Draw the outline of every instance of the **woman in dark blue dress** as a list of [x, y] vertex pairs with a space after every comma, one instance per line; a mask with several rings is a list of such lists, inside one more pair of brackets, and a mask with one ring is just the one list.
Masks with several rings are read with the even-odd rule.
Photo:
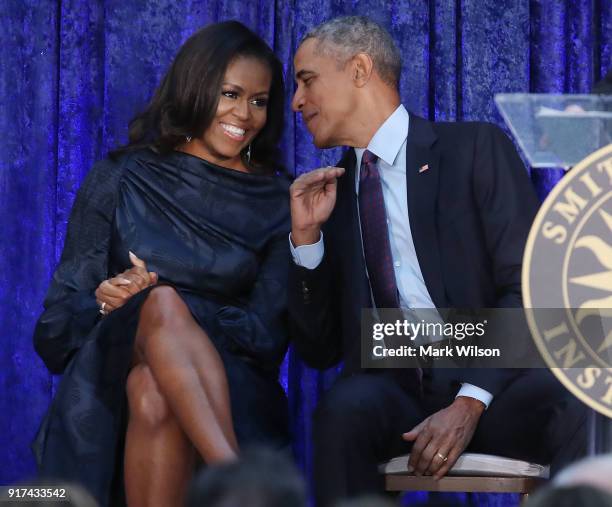
[[279, 175], [277, 146], [283, 127], [283, 68], [266, 43], [238, 22], [224, 22], [200, 30], [184, 44], [147, 109], [130, 124], [130, 144], [92, 168], [78, 192], [61, 261], [55, 273], [35, 333], [35, 348], [53, 373], [64, 373], [58, 391], [34, 444], [42, 476], [84, 484], [104, 506], [123, 504], [123, 484], [129, 507], [180, 505], [196, 462], [212, 463], [234, 459], [244, 443], [259, 443], [281, 448], [288, 444], [286, 399], [277, 378], [287, 346], [285, 311], [289, 221], [288, 178]]

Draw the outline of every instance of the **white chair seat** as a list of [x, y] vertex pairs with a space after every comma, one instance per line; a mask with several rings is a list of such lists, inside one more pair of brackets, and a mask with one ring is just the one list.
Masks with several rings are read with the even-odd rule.
[[446, 476], [438, 481], [429, 476], [418, 477], [408, 471], [407, 466], [410, 455], [399, 456], [379, 466], [379, 472], [385, 475], [385, 486], [387, 491], [429, 491], [452, 492], [479, 492], [520, 493], [524, 497], [545, 482], [549, 476], [549, 467], [535, 463], [498, 456], [473, 453], [463, 453]]

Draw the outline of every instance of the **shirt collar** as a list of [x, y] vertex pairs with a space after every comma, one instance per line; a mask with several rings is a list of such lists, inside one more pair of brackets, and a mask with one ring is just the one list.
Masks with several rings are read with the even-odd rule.
[[[389, 116], [376, 132], [370, 141], [366, 149], [373, 153], [389, 165], [393, 164], [403, 144], [407, 139], [409, 124], [409, 116], [407, 111], [401, 103], [396, 110]], [[362, 156], [365, 150], [364, 148], [355, 148], [358, 166], [360, 166]]]

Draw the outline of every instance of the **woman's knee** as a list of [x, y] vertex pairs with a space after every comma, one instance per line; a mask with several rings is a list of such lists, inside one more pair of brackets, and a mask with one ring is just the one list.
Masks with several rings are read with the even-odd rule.
[[157, 383], [153, 376], [149, 367], [144, 364], [139, 364], [132, 369], [128, 376], [126, 388], [128, 400], [130, 419], [135, 421], [152, 429], [158, 428], [172, 419], [172, 413], [164, 396], [161, 392]]
[[137, 355], [142, 361], [146, 357], [148, 348], [156, 343], [156, 339], [167, 337], [169, 331], [173, 334], [188, 323], [192, 319], [190, 311], [176, 290], [170, 286], [162, 285], [151, 290], [141, 308], [139, 324], [135, 344]]
[[141, 309], [141, 318], [151, 321], [155, 326], [173, 325], [182, 322], [185, 318], [190, 316], [189, 310], [181, 297], [173, 287], [166, 285], [162, 285], [151, 289]]

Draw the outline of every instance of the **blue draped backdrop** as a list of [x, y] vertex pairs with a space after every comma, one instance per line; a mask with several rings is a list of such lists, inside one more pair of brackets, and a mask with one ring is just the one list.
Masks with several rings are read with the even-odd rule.
[[[305, 30], [333, 16], [352, 13], [369, 15], [388, 27], [403, 55], [404, 69], [401, 81], [402, 102], [413, 112], [435, 120], [487, 120], [503, 124], [492, 100], [496, 92], [544, 92], [585, 93], [610, 68], [612, 45], [612, 1], [606, 0], [223, 0], [0, 0], [0, 217], [3, 223], [0, 238], [0, 485], [30, 477], [35, 469], [29, 446], [59, 379], [51, 377], [33, 350], [31, 336], [51, 274], [59, 258], [64, 241], [67, 221], [78, 186], [93, 163], [126, 139], [128, 120], [144, 106], [179, 46], [191, 33], [209, 22], [237, 18], [259, 33], [274, 49], [284, 65], [288, 78], [287, 105], [292, 93], [292, 55]], [[306, 368], [290, 352], [283, 368], [282, 381], [288, 392], [298, 460], [308, 468], [310, 415], [320, 392], [328, 387], [337, 372], [319, 374]], [[287, 108], [283, 148], [288, 168], [296, 174], [335, 162], [340, 150], [316, 151], [302, 122]], [[543, 198], [560, 176], [558, 171], [532, 171], [532, 180]], [[508, 502], [483, 495], [479, 503]]]

